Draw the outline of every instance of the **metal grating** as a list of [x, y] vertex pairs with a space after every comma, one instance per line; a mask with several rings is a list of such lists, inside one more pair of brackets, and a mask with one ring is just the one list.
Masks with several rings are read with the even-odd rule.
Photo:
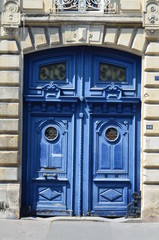
[[114, 1], [110, 0], [53, 0], [53, 4], [54, 12], [59, 12], [74, 11], [82, 13], [85, 12], [96, 11], [106, 13], [113, 13], [115, 12], [114, 5]]

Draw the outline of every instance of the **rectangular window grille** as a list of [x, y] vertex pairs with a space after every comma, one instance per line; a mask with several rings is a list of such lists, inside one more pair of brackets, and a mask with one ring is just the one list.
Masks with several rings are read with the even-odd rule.
[[64, 63], [57, 63], [41, 66], [39, 68], [39, 80], [55, 80], [62, 81], [66, 80], [66, 62], [62, 62]]
[[99, 80], [103, 82], [105, 81], [116, 82], [125, 82], [126, 80], [126, 68], [110, 64], [102, 63], [100, 61], [99, 66]]

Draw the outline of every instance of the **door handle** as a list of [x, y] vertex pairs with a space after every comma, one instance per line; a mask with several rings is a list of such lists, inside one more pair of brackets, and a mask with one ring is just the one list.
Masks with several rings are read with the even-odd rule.
[[43, 178], [44, 176], [47, 180], [47, 178], [55, 179], [56, 181], [57, 177], [57, 174], [55, 173], [51, 174], [43, 173]]

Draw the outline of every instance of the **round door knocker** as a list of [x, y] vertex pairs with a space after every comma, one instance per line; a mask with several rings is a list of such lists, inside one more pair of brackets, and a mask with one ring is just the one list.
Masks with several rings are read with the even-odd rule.
[[119, 134], [118, 130], [114, 127], [110, 127], [108, 128], [107, 128], [105, 132], [105, 136], [107, 140], [107, 141], [112, 142], [116, 141], [118, 139], [119, 135]]
[[53, 140], [57, 139], [58, 136], [58, 132], [56, 128], [54, 127], [48, 127], [47, 129], [46, 127], [45, 134], [45, 138], [50, 141], [55, 141]]

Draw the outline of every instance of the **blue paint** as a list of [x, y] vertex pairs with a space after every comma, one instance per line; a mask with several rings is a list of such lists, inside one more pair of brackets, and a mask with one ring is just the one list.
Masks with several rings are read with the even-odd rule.
[[[131, 194], [135, 191], [139, 191], [140, 145], [140, 58], [134, 55], [110, 49], [90, 47], [71, 47], [33, 53], [25, 56], [24, 108], [23, 161], [23, 197], [22, 206], [31, 206], [31, 213], [38, 215], [77, 215], [122, 216], [126, 215], [126, 210], [127, 204], [131, 202]], [[103, 82], [99, 81], [99, 62], [112, 64], [125, 68], [127, 73], [126, 82]], [[60, 62], [66, 62], [66, 79], [61, 81], [39, 80], [39, 75], [38, 70], [40, 66]], [[45, 132], [48, 127], [55, 127], [58, 133], [56, 138], [50, 141], [45, 135]], [[105, 135], [106, 130], [110, 128], [116, 128], [118, 135], [114, 140], [109, 140]]]
[[155, 76], [155, 81], [159, 81], [159, 76]]
[[153, 125], [146, 125], [146, 129], [149, 130], [153, 130]]

